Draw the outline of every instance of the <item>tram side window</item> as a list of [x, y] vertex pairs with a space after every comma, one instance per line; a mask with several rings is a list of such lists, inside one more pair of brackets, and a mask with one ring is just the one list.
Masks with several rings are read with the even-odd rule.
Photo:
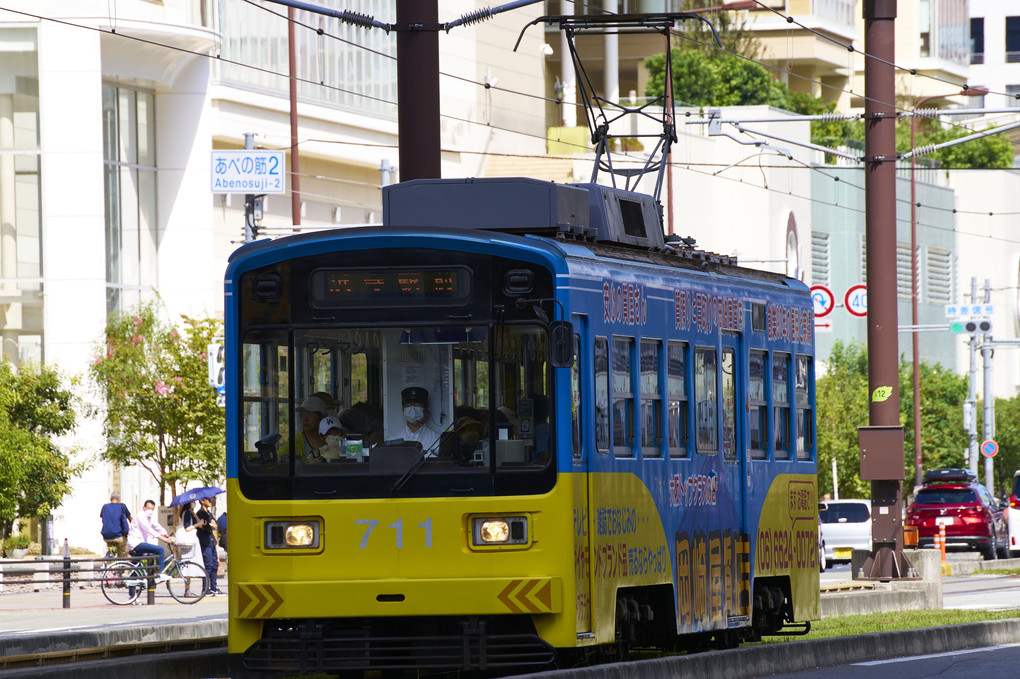
[[722, 386], [721, 390], [722, 402], [723, 458], [728, 461], [735, 461], [737, 457], [736, 416], [736, 372], [737, 368], [734, 350], [726, 347], [722, 353], [721, 370]]
[[775, 455], [775, 459], [789, 459], [791, 442], [790, 419], [789, 381], [788, 377], [789, 355], [776, 353], [773, 357], [772, 384], [773, 406], [773, 427]]
[[796, 416], [796, 442], [797, 458], [801, 460], [810, 460], [813, 446], [812, 411], [810, 405], [810, 357], [798, 355], [795, 362], [795, 394]]
[[679, 342], [669, 342], [667, 348], [667, 379], [668, 421], [667, 425], [669, 453], [671, 457], [688, 457], [690, 439], [689, 420], [689, 403], [686, 387], [686, 344]]
[[768, 421], [765, 394], [766, 356], [765, 352], [751, 351], [749, 359], [748, 395], [749, 403], [749, 446], [752, 459], [767, 459]]
[[602, 336], [595, 339], [593, 360], [594, 364], [595, 419], [596, 448], [601, 453], [608, 453], [610, 428], [609, 415], [609, 359], [608, 340]]
[[634, 428], [634, 394], [632, 382], [632, 370], [634, 342], [633, 338], [613, 337], [612, 369], [613, 407], [612, 411], [613, 453], [618, 456], [632, 456], [635, 433]]
[[640, 346], [640, 373], [641, 415], [640, 419], [642, 455], [646, 457], [660, 457], [662, 440], [662, 418], [661, 414], [662, 400], [660, 385], [660, 368], [661, 342], [657, 340], [642, 340]]
[[573, 349], [574, 361], [571, 370], [571, 415], [572, 449], [573, 458], [578, 459], [582, 458], [581, 437], [582, 427], [581, 388], [581, 369], [580, 338], [577, 334], [573, 337]]
[[694, 360], [696, 435], [696, 449], [699, 454], [715, 454], [718, 450], [718, 371], [716, 350], [709, 348], [695, 348]]

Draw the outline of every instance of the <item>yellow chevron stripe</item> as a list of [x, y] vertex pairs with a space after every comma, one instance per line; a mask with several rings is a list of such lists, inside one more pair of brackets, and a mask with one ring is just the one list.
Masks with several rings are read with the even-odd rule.
[[497, 594], [497, 599], [507, 607], [511, 612], [518, 613], [528, 612], [533, 613], [552, 612], [552, 581], [548, 577], [539, 579], [519, 580], [512, 580]]
[[283, 599], [273, 586], [265, 585], [238, 585], [238, 613], [239, 617], [256, 618], [270, 618], [283, 603]]

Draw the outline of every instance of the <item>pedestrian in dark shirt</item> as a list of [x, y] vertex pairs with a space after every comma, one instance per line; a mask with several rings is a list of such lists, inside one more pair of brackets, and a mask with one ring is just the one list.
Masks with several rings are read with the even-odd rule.
[[217, 520], [217, 525], [219, 537], [219, 545], [225, 552], [227, 549], [227, 512], [222, 512]]
[[117, 549], [118, 557], [122, 558], [128, 556], [127, 543], [127, 537], [130, 527], [132, 516], [126, 505], [121, 502], [119, 493], [113, 492], [110, 496], [110, 502], [103, 505], [99, 515], [102, 521], [101, 534], [109, 549]]
[[217, 523], [213, 513], [211, 499], [204, 498], [199, 501], [201, 507], [196, 513], [198, 524], [197, 533], [207, 576], [207, 596], [225, 595], [218, 588], [217, 584], [218, 562], [218, 557], [216, 549], [217, 539]]

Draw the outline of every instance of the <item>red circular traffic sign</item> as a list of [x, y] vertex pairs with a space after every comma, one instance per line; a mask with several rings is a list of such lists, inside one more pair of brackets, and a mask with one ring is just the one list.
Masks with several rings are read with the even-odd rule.
[[819, 285], [815, 285], [810, 288], [814, 309], [814, 316], [818, 318], [826, 316], [831, 313], [835, 305], [835, 299], [831, 290], [825, 286]]
[[867, 317], [867, 287], [863, 284], [859, 284], [851, 287], [847, 290], [844, 299], [845, 306], [848, 312], [854, 316], [863, 317]]
[[998, 451], [998, 444], [993, 440], [986, 440], [981, 443], [980, 448], [982, 454], [986, 457], [994, 457]]

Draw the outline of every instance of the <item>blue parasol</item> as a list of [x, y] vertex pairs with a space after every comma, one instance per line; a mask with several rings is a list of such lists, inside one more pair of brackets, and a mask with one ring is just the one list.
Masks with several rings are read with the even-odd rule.
[[222, 488], [214, 487], [203, 487], [192, 489], [174, 497], [169, 505], [171, 507], [185, 504], [203, 499], [210, 498], [225, 492]]

